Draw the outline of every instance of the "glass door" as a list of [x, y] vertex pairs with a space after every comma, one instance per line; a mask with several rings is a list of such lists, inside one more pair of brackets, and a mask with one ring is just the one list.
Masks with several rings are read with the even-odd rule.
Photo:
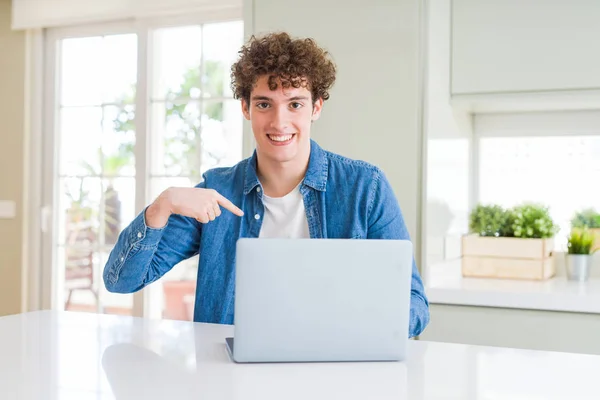
[[[242, 117], [240, 102], [233, 99], [230, 87], [230, 68], [243, 41], [243, 21], [233, 21], [156, 29], [151, 31], [152, 55], [152, 72], [150, 76], [150, 153], [149, 202], [156, 198], [163, 190], [171, 186], [193, 187], [200, 182], [202, 173], [211, 168], [234, 165], [242, 159]], [[151, 316], [172, 319], [193, 320], [198, 260], [197, 256], [178, 264], [160, 280], [151, 286], [148, 310]]]
[[243, 42], [243, 22], [239, 20], [210, 21], [194, 24], [148, 24], [141, 22], [122, 25], [51, 30], [47, 39], [47, 89], [44, 143], [44, 176], [43, 203], [47, 212], [43, 237], [44, 278], [49, 284], [41, 298], [51, 298], [52, 308], [58, 309], [189, 320], [193, 318], [198, 257], [183, 261], [161, 279], [135, 295], [110, 293], [103, 287], [102, 272], [119, 233], [168, 186], [192, 187], [200, 182], [202, 174], [210, 168], [233, 165], [243, 158], [243, 118], [239, 101], [233, 99], [230, 87], [230, 69]]
[[137, 36], [134, 32], [110, 35], [61, 38], [50, 43], [55, 51], [54, 98], [51, 110], [54, 128], [46, 137], [53, 152], [47, 152], [45, 188], [45, 196], [52, 209], [52, 229], [44, 235], [45, 257], [50, 257], [52, 265], [52, 291], [54, 308], [68, 310], [132, 315], [133, 295], [112, 294], [105, 290], [102, 280], [102, 272], [109, 253], [117, 239], [119, 232], [134, 218], [135, 184], [136, 176], [134, 150], [136, 132], [134, 123], [137, 70]]

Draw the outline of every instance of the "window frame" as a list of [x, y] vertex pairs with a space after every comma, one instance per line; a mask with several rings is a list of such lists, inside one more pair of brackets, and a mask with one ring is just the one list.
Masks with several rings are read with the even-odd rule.
[[[149, 122], [151, 102], [152, 68], [152, 31], [157, 29], [231, 21], [243, 21], [243, 13], [241, 8], [226, 8], [198, 14], [178, 15], [156, 18], [117, 21], [90, 25], [83, 25], [48, 29], [38, 33], [37, 62], [44, 66], [40, 70], [42, 79], [32, 93], [42, 93], [42, 99], [38, 107], [38, 114], [43, 118], [35, 137], [40, 138], [34, 153], [40, 155], [40, 168], [30, 172], [30, 181], [41, 185], [41, 201], [36, 211], [39, 216], [39, 224], [31, 225], [38, 234], [28, 240], [31, 245], [40, 247], [38, 253], [32, 256], [32, 260], [39, 260], [38, 266], [31, 268], [27, 271], [28, 288], [36, 293], [28, 295], [31, 300], [26, 308], [30, 310], [41, 309], [62, 309], [62, 304], [57, 304], [56, 282], [60, 277], [54, 265], [57, 237], [55, 215], [53, 215], [58, 203], [57, 173], [58, 169], [58, 137], [57, 112], [59, 104], [60, 72], [59, 68], [60, 52], [59, 43], [62, 39], [123, 34], [137, 34], [137, 75], [135, 108], [136, 142], [134, 149], [136, 178], [135, 214], [141, 212], [149, 201], [151, 182], [150, 153], [151, 131]], [[144, 317], [151, 316], [150, 297], [145, 289], [133, 295], [133, 316]], [[248, 125], [243, 124], [243, 136], [242, 157], [248, 157], [254, 149], [254, 142], [247, 133]], [[243, 32], [248, 33], [246, 25]]]
[[471, 151], [470, 155], [472, 164], [471, 175], [471, 194], [474, 206], [481, 200], [479, 185], [481, 166], [480, 160], [481, 154], [481, 140], [487, 138], [550, 137], [600, 136], [600, 111], [594, 110], [566, 110], [564, 111], [544, 111], [509, 113], [482, 113], [473, 115], [473, 131]]

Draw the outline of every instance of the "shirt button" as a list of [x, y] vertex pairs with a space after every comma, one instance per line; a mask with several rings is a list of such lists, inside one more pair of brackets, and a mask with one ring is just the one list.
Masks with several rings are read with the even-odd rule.
[[138, 238], [141, 238], [142, 237], [142, 233], [140, 232], [138, 232], [137, 235]]
[[261, 188], [259, 187], [257, 187], [256, 191], [259, 192], [261, 191]]
[[121, 256], [120, 261], [124, 261], [124, 257], [122, 257]]
[[254, 218], [257, 220], [261, 219], [260, 218], [260, 215], [259, 214], [255, 214]]

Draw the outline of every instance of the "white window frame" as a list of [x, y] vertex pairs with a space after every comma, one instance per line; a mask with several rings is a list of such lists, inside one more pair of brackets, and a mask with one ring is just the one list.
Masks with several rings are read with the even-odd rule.
[[22, 288], [21, 311], [36, 311], [42, 309], [42, 289], [43, 283], [41, 271], [41, 261], [42, 206], [42, 161], [44, 70], [44, 31], [40, 29], [31, 29], [26, 32], [26, 76], [25, 99], [24, 105], [26, 110], [25, 116], [24, 139], [24, 174], [26, 178], [23, 188], [23, 213], [22, 260]]
[[471, 151], [471, 158], [472, 166], [470, 179], [471, 183], [470, 195], [473, 200], [472, 206], [476, 205], [480, 199], [479, 177], [480, 171], [480, 147], [481, 139], [486, 138], [531, 137], [558, 137], [581, 136], [600, 136], [600, 110], [567, 110], [563, 111], [545, 111], [506, 113], [473, 114], [473, 133]]
[[600, 111], [592, 110], [583, 110], [579, 111], [554, 111], [534, 112], [479, 114], [473, 114], [473, 139], [471, 149], [472, 170], [471, 183], [471, 194], [474, 206], [479, 200], [480, 143], [482, 138], [503, 137], [525, 137], [588, 136], [600, 136]]
[[[37, 32], [30, 50], [34, 61], [44, 66], [30, 72], [37, 74], [29, 91], [31, 112], [29, 118], [31, 124], [29, 158], [37, 161], [27, 175], [30, 183], [27, 190], [33, 198], [38, 195], [39, 202], [30, 201], [27, 207], [36, 218], [31, 218], [27, 226], [31, 235], [27, 236], [28, 258], [23, 275], [27, 281], [27, 294], [24, 298], [24, 309], [30, 310], [45, 309], [59, 309], [62, 305], [56, 304], [52, 286], [57, 277], [53, 265], [56, 233], [47, 227], [55, 227], [53, 211], [57, 202], [57, 191], [55, 187], [44, 187], [44, 183], [56, 183], [54, 178], [57, 166], [56, 147], [56, 116], [58, 77], [58, 51], [56, 45], [60, 40], [67, 38], [133, 33], [137, 34], [138, 46], [138, 61], [135, 123], [136, 127], [135, 163], [136, 173], [136, 191], [135, 212], [139, 213], [148, 204], [150, 187], [148, 109], [150, 104], [152, 47], [150, 31], [162, 28], [230, 21], [243, 19], [243, 9], [227, 8], [203, 13], [154, 18], [58, 28]], [[141, 317], [150, 315], [148, 297], [143, 290], [134, 294], [132, 315]], [[243, 157], [251, 156], [255, 145], [252, 135], [248, 134], [249, 125], [245, 123], [243, 129]], [[244, 26], [245, 37], [251, 28]]]

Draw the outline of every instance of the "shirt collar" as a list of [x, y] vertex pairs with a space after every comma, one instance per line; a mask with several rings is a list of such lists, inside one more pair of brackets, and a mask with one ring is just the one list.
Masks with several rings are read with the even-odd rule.
[[[308, 168], [306, 172], [303, 184], [319, 191], [326, 191], [326, 184], [328, 176], [328, 163], [327, 152], [322, 149], [314, 140], [310, 141], [311, 148]], [[257, 154], [255, 149], [252, 156], [247, 162], [244, 187], [244, 195], [248, 194], [260, 184], [257, 174]]]

